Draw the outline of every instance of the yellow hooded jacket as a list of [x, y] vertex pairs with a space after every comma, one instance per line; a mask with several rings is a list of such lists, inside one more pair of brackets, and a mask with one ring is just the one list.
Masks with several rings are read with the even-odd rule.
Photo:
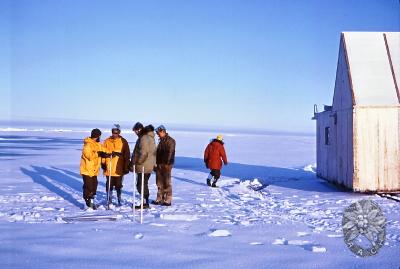
[[84, 139], [84, 144], [81, 157], [80, 168], [80, 174], [82, 175], [91, 176], [89, 177], [97, 176], [99, 172], [99, 168], [101, 164], [101, 159], [98, 155], [98, 151], [105, 151], [100, 143], [96, 141], [89, 137], [88, 137]]
[[[121, 153], [121, 156], [113, 156], [112, 159], [111, 176], [122, 176], [125, 174], [129, 173], [130, 153], [130, 149], [127, 140], [120, 136], [120, 137], [114, 139], [111, 135], [110, 137], [105, 140], [103, 146], [107, 153], [116, 152]], [[106, 166], [106, 170], [104, 172], [105, 175], [108, 176], [110, 175], [110, 158], [102, 158], [102, 164]]]

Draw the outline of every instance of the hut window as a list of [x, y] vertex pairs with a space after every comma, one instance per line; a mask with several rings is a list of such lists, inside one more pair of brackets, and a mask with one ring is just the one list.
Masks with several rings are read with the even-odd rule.
[[330, 145], [330, 127], [325, 127], [325, 145]]

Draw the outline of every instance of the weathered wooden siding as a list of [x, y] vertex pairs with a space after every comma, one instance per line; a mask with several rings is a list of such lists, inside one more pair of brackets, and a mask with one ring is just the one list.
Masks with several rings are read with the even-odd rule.
[[[352, 125], [353, 119], [353, 98], [351, 77], [349, 76], [350, 72], [347, 59], [344, 40], [342, 35], [339, 52], [337, 68], [332, 112], [333, 116], [332, 121], [334, 125], [335, 135], [335, 139], [332, 145], [330, 160], [328, 163], [329, 176], [327, 179], [333, 182], [344, 185], [349, 188], [353, 187], [352, 183], [353, 169], [353, 129]], [[336, 116], [336, 124], [333, 122]]]
[[352, 84], [350, 76], [349, 77], [350, 72], [349, 67], [347, 62], [347, 58], [344, 46], [345, 46], [344, 42], [343, 35], [342, 36], [340, 46], [337, 66], [336, 75], [335, 86], [333, 100], [333, 111], [343, 110], [348, 109], [353, 109], [353, 99], [352, 88], [351, 84]]
[[384, 107], [378, 107], [368, 106], [366, 107], [356, 107], [354, 111], [354, 171], [353, 186], [354, 190], [363, 192], [370, 191], [400, 191], [400, 132], [399, 128], [400, 124], [400, 106]]
[[332, 119], [333, 118], [329, 117], [330, 113], [331, 112], [327, 111], [318, 114], [317, 119], [317, 176], [330, 180], [333, 180], [332, 171], [331, 157], [334, 156], [333, 154], [331, 145], [325, 145], [325, 127], [329, 127], [332, 128]]
[[349, 188], [353, 188], [353, 173], [354, 169], [353, 160], [353, 109], [343, 110], [337, 111], [337, 126], [336, 155], [336, 163], [337, 175], [336, 182], [345, 186]]
[[[328, 180], [345, 186], [356, 191], [366, 192], [400, 191], [400, 94], [399, 90], [400, 70], [400, 33], [356, 33], [346, 32], [342, 34], [340, 43], [332, 110], [316, 114], [317, 124], [317, 175]], [[325, 145], [325, 127], [330, 127], [330, 145]]]

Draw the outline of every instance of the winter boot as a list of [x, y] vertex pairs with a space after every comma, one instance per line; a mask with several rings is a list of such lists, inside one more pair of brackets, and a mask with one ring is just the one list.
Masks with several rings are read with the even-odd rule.
[[212, 187], [216, 188], [217, 187], [216, 182], [217, 184], [217, 180], [214, 180], [211, 186]]
[[211, 181], [213, 178], [214, 177], [210, 174], [212, 173], [210, 173], [207, 178], [207, 185], [210, 186], [211, 186]]
[[153, 200], [151, 203], [151, 204], [156, 205], [160, 205], [163, 203], [161, 201]]
[[90, 207], [94, 210], [96, 210], [96, 207], [94, 203], [94, 199], [92, 199], [94, 198], [90, 199]]
[[[145, 197], [143, 205], [143, 209], [146, 209], [150, 207], [149, 204], [149, 200], [150, 199], [146, 198]], [[135, 209], [141, 209], [141, 205], [137, 205], [136, 207], [135, 205]]]
[[87, 207], [91, 207], [91, 199], [85, 199], [85, 202]]

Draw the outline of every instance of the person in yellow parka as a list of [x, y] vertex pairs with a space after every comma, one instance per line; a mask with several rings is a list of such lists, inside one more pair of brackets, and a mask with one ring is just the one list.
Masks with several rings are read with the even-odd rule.
[[[112, 202], [112, 193], [114, 186], [117, 192], [118, 205], [121, 206], [121, 190], [123, 186], [122, 184], [124, 175], [129, 173], [130, 153], [129, 145], [126, 139], [124, 139], [121, 135], [120, 125], [115, 124], [111, 131], [112, 131], [112, 135], [104, 141], [103, 145], [107, 152], [112, 152], [111, 156], [107, 156], [106, 158], [102, 158], [102, 168], [104, 171], [104, 173], [107, 177], [106, 187], [107, 197], [107, 206]], [[111, 177], [111, 183], [109, 181]]]
[[80, 173], [83, 178], [83, 197], [87, 206], [95, 210], [94, 197], [96, 194], [98, 183], [97, 177], [101, 163], [101, 156], [104, 156], [106, 154], [104, 149], [99, 142], [100, 141], [101, 131], [98, 129], [93, 129], [91, 132], [91, 136], [84, 139], [84, 143], [82, 151], [80, 166]]

